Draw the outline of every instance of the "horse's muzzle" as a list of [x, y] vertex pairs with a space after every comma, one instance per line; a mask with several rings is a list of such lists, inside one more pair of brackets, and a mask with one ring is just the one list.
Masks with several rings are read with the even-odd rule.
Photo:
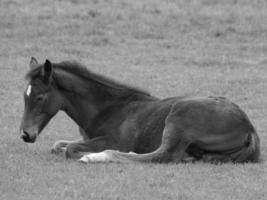
[[36, 134], [34, 135], [30, 135], [28, 132], [24, 131], [23, 130], [23, 134], [21, 135], [21, 139], [22, 138], [24, 142], [30, 143], [34, 143], [36, 139]]

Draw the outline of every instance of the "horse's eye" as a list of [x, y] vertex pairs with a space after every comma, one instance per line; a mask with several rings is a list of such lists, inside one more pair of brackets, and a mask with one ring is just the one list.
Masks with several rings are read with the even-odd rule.
[[37, 101], [43, 101], [44, 100], [44, 96], [43, 95], [39, 95], [37, 98]]

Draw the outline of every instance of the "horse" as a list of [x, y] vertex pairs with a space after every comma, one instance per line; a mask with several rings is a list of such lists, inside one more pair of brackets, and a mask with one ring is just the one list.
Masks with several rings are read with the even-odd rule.
[[20, 129], [21, 138], [28, 143], [33, 143], [48, 123], [59, 110], [64, 111], [78, 126], [82, 139], [75, 141], [62, 140], [55, 142], [51, 149], [52, 153], [65, 153], [66, 158], [72, 158], [84, 163], [99, 162], [136, 162], [171, 163], [195, 162], [199, 161], [215, 163], [223, 163], [228, 162], [235, 163], [260, 162], [260, 142], [258, 134], [243, 110], [225, 97], [216, 96], [202, 97], [190, 97], [182, 96], [163, 99], [159, 99], [140, 89], [117, 82], [102, 75], [94, 73], [85, 66], [75, 61], [65, 61], [56, 63], [46, 60], [42, 65], [33, 56], [30, 63], [30, 69], [25, 76], [28, 84], [24, 94], [25, 107]]

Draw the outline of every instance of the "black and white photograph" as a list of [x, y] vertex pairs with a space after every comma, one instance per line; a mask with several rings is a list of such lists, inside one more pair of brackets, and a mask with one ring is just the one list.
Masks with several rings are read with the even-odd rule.
[[0, 0], [0, 187], [0, 200], [267, 200], [267, 0], [261, 0], [22, 0]]

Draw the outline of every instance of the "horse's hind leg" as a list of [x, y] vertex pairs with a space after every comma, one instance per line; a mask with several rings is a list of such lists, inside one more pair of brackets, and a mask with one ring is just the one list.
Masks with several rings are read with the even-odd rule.
[[172, 161], [176, 163], [185, 162], [194, 162], [196, 159], [188, 154], [186, 151], [191, 142], [192, 141], [187, 140], [184, 138], [182, 138], [178, 144], [177, 144], [175, 149], [172, 153]]
[[100, 153], [84, 155], [80, 161], [87, 163], [88, 162], [164, 162], [166, 163], [174, 160], [177, 162], [181, 162], [184, 157], [185, 152], [190, 142], [186, 140], [182, 137], [182, 133], [179, 133], [179, 129], [172, 123], [167, 123], [164, 129], [163, 133], [162, 142], [159, 148], [153, 152], [145, 154], [126, 153], [110, 150], [105, 151]]

